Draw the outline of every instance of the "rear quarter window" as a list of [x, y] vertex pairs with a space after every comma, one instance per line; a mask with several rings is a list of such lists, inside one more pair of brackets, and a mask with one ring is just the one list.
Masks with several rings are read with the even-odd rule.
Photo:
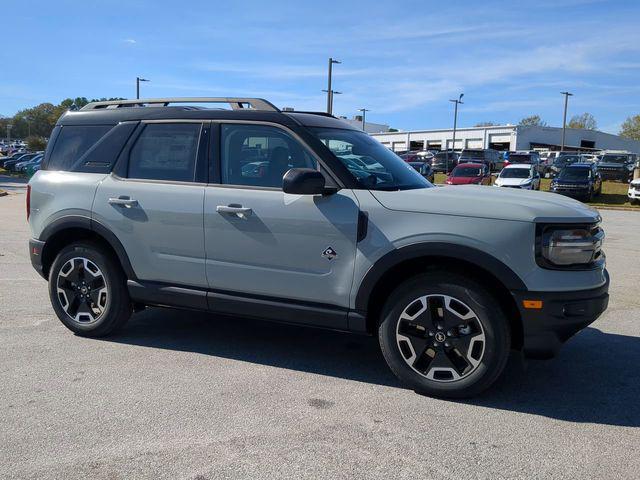
[[110, 125], [101, 125], [99, 126], [63, 126], [60, 131], [55, 142], [52, 152], [47, 163], [47, 170], [61, 170], [65, 171], [70, 170], [79, 158], [83, 155], [109, 131], [114, 126]]

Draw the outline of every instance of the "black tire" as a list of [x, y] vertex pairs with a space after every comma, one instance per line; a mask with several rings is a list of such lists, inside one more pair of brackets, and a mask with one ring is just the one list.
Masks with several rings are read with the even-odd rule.
[[[393, 373], [406, 385], [419, 393], [441, 398], [463, 398], [477, 395], [495, 382], [505, 368], [510, 350], [510, 333], [508, 321], [497, 300], [478, 283], [461, 275], [440, 271], [435, 271], [411, 278], [400, 285], [390, 296], [383, 309], [378, 333], [383, 356]], [[441, 343], [436, 347], [436, 337], [443, 331], [433, 333], [429, 327], [423, 333], [427, 340], [425, 349], [420, 356], [413, 344], [417, 337], [399, 338], [400, 333], [405, 334], [404, 328], [414, 328], [413, 320], [406, 326], [407, 319], [400, 319], [401, 314], [418, 303], [418, 308], [424, 308], [423, 312], [415, 316], [420, 324], [422, 315], [438, 315], [430, 312], [431, 302], [438, 303], [438, 297], [445, 298], [449, 296], [456, 300], [450, 300], [446, 312], [456, 323], [461, 321], [450, 314], [452, 306], [461, 305], [471, 310], [475, 317], [464, 327], [469, 331], [472, 322], [480, 325], [484, 335], [481, 356], [475, 359], [476, 365], [472, 367], [469, 356], [475, 348], [474, 339], [469, 342], [464, 359], [468, 364], [457, 379], [444, 368], [431, 367], [436, 358], [449, 359], [452, 355], [458, 360], [460, 350], [455, 346], [446, 350], [445, 345], [451, 347], [454, 337], [449, 338], [449, 343]], [[430, 370], [420, 374], [417, 370], [419, 364], [423, 365], [425, 358]], [[451, 379], [435, 378], [438, 371], [450, 375]], [[410, 340], [410, 349], [404, 339]], [[420, 299], [428, 296], [424, 304]], [[414, 333], [421, 333], [418, 326]], [[465, 340], [461, 332], [459, 340]], [[424, 340], [418, 339], [418, 344]]]
[[[113, 256], [98, 245], [90, 242], [78, 242], [70, 245], [61, 250], [52, 264], [49, 275], [49, 294], [54, 311], [62, 323], [69, 329], [80, 336], [99, 337], [113, 333], [123, 326], [131, 316], [132, 306], [126, 285], [126, 278], [119, 263]], [[84, 285], [85, 280], [89, 291], [80, 292], [80, 284]], [[97, 282], [93, 292], [91, 292], [91, 282]], [[76, 298], [84, 292], [83, 299]], [[64, 266], [65, 271], [60, 275]], [[71, 317], [75, 312], [76, 318]], [[72, 307], [79, 304], [77, 308]]]

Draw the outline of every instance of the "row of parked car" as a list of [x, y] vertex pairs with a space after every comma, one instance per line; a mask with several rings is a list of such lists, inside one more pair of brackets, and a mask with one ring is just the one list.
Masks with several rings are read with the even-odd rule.
[[39, 170], [44, 154], [43, 150], [38, 152], [18, 153], [8, 157], [0, 158], [0, 166], [6, 170], [16, 172], [32, 174]]
[[564, 167], [573, 163], [583, 163], [594, 164], [603, 179], [608, 180], [631, 181], [634, 167], [639, 161], [639, 155], [626, 152], [605, 151], [599, 154], [589, 154], [573, 152], [560, 152], [550, 151], [546, 152], [530, 151], [500, 152], [490, 149], [466, 149], [461, 152], [443, 151], [420, 151], [398, 152], [401, 158], [410, 163], [428, 163], [434, 172], [450, 173], [458, 165], [464, 163], [479, 163], [486, 164], [493, 173], [511, 164], [529, 164], [534, 166], [540, 175], [548, 178], [557, 176]]
[[[640, 179], [632, 181], [633, 169], [638, 163], [637, 155], [624, 152], [605, 152], [599, 155], [562, 152], [505, 152], [504, 159], [497, 163], [495, 155], [480, 153], [487, 150], [468, 150], [458, 154], [454, 152], [407, 152], [399, 155], [432, 183], [436, 172], [447, 172], [446, 185], [476, 184], [539, 191], [542, 177], [552, 178], [549, 191], [584, 201], [592, 201], [594, 197], [602, 194], [602, 183], [604, 179], [630, 181], [628, 194], [631, 204], [640, 203]], [[499, 173], [494, 177], [491, 172], [499, 168]]]

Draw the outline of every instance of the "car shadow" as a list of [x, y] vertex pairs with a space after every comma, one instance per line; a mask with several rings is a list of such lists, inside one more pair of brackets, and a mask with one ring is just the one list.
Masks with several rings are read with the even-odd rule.
[[515, 361], [510, 364], [501, 378], [493, 388], [482, 396], [464, 402], [469, 404], [543, 416], [569, 422], [590, 423], [634, 427], [640, 427], [640, 411], [637, 407], [640, 391], [640, 337], [636, 337], [603, 332], [595, 328], [588, 328], [579, 333], [564, 346], [556, 358], [545, 361], [528, 361], [523, 370]]
[[[118, 343], [190, 352], [330, 376], [397, 388], [403, 388], [387, 367], [381, 355], [376, 338], [244, 318], [159, 308], [150, 308], [134, 315], [123, 332], [103, 340]], [[640, 338], [601, 332], [594, 328], [587, 328], [566, 344], [556, 359], [545, 361], [528, 361], [524, 369], [516, 356], [512, 356], [505, 373], [498, 382], [481, 396], [460, 403], [548, 417], [564, 421], [640, 427], [640, 411], [637, 407], [640, 391]]]

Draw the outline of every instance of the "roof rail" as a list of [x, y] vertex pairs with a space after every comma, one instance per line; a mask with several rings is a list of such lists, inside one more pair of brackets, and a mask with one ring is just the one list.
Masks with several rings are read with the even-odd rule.
[[125, 100], [103, 101], [89, 103], [80, 109], [84, 111], [88, 110], [111, 109], [125, 107], [160, 106], [167, 106], [173, 103], [225, 103], [230, 105], [233, 110], [248, 109], [280, 112], [278, 108], [267, 100], [256, 98], [226, 97], [176, 97], [174, 98], [165, 98], [145, 99]]

